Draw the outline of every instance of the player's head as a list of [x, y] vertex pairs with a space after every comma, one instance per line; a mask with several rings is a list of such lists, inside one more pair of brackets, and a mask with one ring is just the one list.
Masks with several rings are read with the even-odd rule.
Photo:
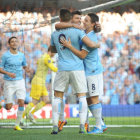
[[71, 22], [77, 24], [79, 24], [80, 26], [81, 22], [81, 17], [82, 13], [79, 11], [73, 11], [72, 13], [72, 17]]
[[92, 13], [90, 13], [85, 17], [84, 22], [85, 23], [83, 23], [86, 30], [90, 30], [91, 29], [95, 31], [96, 33], [97, 27], [96, 29], [96, 24], [99, 24], [99, 18], [96, 14]]
[[48, 54], [51, 56], [49, 57], [53, 57], [56, 53], [51, 52], [51, 47], [48, 48]]
[[18, 45], [18, 41], [17, 37], [13, 36], [9, 38], [8, 43], [10, 47], [10, 49], [16, 50]]
[[65, 22], [69, 22], [71, 19], [71, 14], [69, 10], [65, 9], [61, 9], [60, 11], [60, 15], [59, 15], [60, 17], [60, 21]]

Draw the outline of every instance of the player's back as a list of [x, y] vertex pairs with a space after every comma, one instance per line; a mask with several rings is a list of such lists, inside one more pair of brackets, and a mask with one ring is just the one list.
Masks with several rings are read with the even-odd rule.
[[80, 50], [80, 48], [79, 41], [82, 40], [82, 39], [85, 35], [85, 33], [81, 30], [73, 28], [66, 28], [68, 29], [64, 29], [57, 31], [55, 31], [52, 35], [51, 42], [51, 46], [55, 46], [57, 50], [58, 54], [58, 70], [61, 71], [67, 71], [80, 70], [84, 70], [83, 63], [83, 61], [78, 57], [72, 53], [69, 49], [64, 47], [64, 46], [61, 45], [60, 38], [66, 38], [67, 41], [70, 37], [71, 43], [76, 49]]

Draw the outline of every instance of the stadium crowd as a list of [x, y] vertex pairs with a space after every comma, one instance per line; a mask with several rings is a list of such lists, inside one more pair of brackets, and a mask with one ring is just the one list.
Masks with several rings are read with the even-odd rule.
[[[139, 28], [140, 20], [140, 13], [136, 13], [135, 11], [131, 10], [131, 12], [126, 12], [121, 15], [119, 13], [107, 12], [102, 12], [98, 13], [102, 27], [101, 33], [98, 33], [98, 40], [100, 40], [101, 48], [100, 46], [99, 52], [102, 63], [104, 67], [104, 95], [102, 99], [103, 104], [109, 104], [113, 105], [124, 104], [131, 104], [131, 105], [140, 103], [140, 42], [140, 26]], [[30, 95], [30, 83], [36, 69], [36, 64], [37, 58], [41, 56], [45, 52], [46, 52], [50, 43], [50, 36], [52, 28], [48, 21], [51, 19], [51, 15], [48, 13], [45, 19], [42, 13], [14, 12], [15, 13], [8, 12], [6, 13], [0, 13], [0, 58], [4, 52], [8, 49], [7, 41], [9, 37], [13, 35], [17, 36], [20, 42], [20, 48], [19, 46], [20, 51], [24, 52], [27, 59], [28, 64], [32, 70], [32, 72], [30, 75], [26, 75], [26, 87], [27, 91], [26, 102], [27, 104], [30, 100], [29, 93]], [[49, 92], [51, 95], [51, 73], [49, 70], [49, 74], [46, 78], [47, 83], [46, 85]], [[0, 79], [0, 100], [3, 100], [3, 80], [1, 74]], [[68, 103], [72, 103], [70, 95], [66, 101]], [[16, 31], [21, 31], [19, 32], [10, 32], [9, 33], [10, 29]], [[73, 91], [68, 89], [69, 95]], [[41, 22], [44, 24], [38, 24]], [[33, 23], [35, 24], [28, 24]]]

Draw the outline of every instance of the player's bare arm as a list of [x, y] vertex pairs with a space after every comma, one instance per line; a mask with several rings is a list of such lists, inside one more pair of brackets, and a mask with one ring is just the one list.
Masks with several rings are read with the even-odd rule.
[[68, 48], [77, 56], [82, 59], [83, 59], [87, 56], [88, 52], [87, 51], [82, 49], [81, 51], [77, 50], [76, 48], [72, 46], [70, 39], [68, 41], [64, 39], [61, 39], [61, 41], [62, 45]]
[[26, 71], [24, 72], [30, 73], [31, 71], [29, 67], [28, 66], [24, 66], [23, 69]]
[[71, 23], [62, 22], [55, 24], [55, 28], [56, 30], [69, 28], [72, 27], [79, 29], [83, 29], [82, 26], [81, 26], [77, 24]]
[[99, 48], [100, 46], [100, 44], [92, 41], [86, 36], [85, 37], [84, 36], [82, 40], [88, 47], [93, 48]]
[[16, 76], [16, 74], [15, 73], [11, 73], [6, 71], [1, 68], [0, 69], [0, 73], [5, 74], [12, 78], [15, 78]]

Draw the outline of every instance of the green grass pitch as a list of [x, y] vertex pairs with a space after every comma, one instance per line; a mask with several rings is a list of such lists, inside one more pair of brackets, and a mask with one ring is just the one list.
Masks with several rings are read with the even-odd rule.
[[[32, 129], [27, 128], [22, 131], [16, 131], [11, 128], [0, 128], [0, 140], [140, 140], [140, 127], [133, 127], [129, 126], [131, 127], [109, 127], [107, 131], [102, 134], [98, 135], [88, 134], [79, 134], [79, 128], [64, 127], [63, 131], [59, 133], [56, 135], [52, 135], [50, 134], [52, 129], [50, 128], [40, 128]], [[140, 125], [140, 117], [119, 117], [121, 118], [115, 117], [109, 117], [104, 119], [107, 125], [111, 124], [114, 125], [118, 124], [119, 125]], [[68, 123], [68, 125], [79, 125], [79, 118], [69, 118], [71, 119], [67, 119]], [[38, 124], [43, 121], [44, 122], [43, 126], [50, 125], [50, 119], [45, 119], [43, 120], [37, 120]], [[15, 122], [12, 120], [0, 120], [0, 123], [3, 122]], [[90, 118], [90, 124], [94, 124], [94, 119]]]

